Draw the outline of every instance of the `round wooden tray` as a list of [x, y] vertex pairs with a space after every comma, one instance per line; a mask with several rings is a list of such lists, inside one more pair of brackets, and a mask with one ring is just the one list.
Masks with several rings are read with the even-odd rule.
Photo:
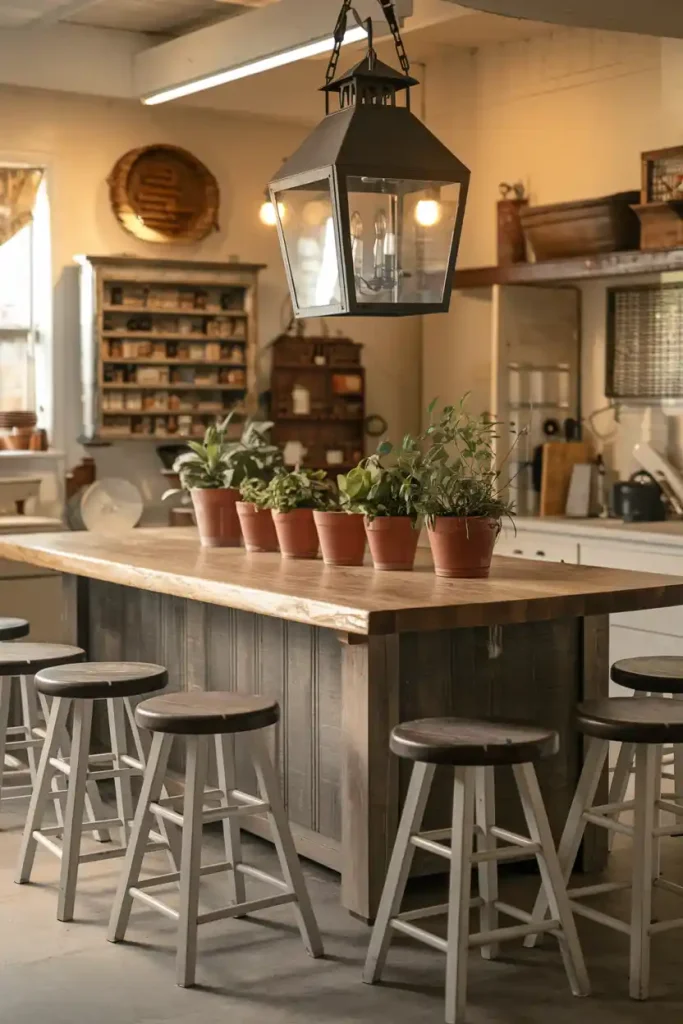
[[124, 229], [136, 237], [146, 241], [164, 243], [186, 243], [200, 240], [213, 230], [218, 230], [218, 214], [220, 195], [218, 183], [207, 167], [189, 152], [179, 147], [159, 144], [129, 151], [117, 161], [108, 179], [112, 209]]

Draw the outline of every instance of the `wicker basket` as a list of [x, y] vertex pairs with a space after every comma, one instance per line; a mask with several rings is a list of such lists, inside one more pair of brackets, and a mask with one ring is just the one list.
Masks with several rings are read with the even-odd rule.
[[525, 235], [537, 261], [606, 253], [623, 250], [639, 249], [640, 229], [638, 218], [630, 205], [638, 202], [639, 192], [625, 192], [596, 199], [520, 209], [520, 217]]

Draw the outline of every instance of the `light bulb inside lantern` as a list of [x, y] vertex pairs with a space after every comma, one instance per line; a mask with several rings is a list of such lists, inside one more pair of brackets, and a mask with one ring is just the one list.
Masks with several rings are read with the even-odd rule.
[[[275, 206], [270, 200], [266, 200], [261, 205], [259, 213], [259, 217], [262, 223], [267, 226], [275, 226], [277, 222], [277, 218]], [[284, 204], [280, 202], [277, 205], [277, 212], [282, 222], [285, 218], [286, 210]]]
[[436, 225], [442, 217], [442, 210], [440, 202], [435, 199], [421, 199], [416, 204], [414, 216], [417, 224], [424, 227], [430, 227]]

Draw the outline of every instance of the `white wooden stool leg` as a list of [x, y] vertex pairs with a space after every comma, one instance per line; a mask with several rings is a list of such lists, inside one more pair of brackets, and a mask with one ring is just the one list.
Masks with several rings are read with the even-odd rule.
[[541, 849], [537, 857], [542, 882], [552, 917], [560, 922], [561, 930], [557, 935], [564, 964], [572, 992], [577, 996], [587, 996], [590, 992], [590, 984], [565, 884], [533, 763], [512, 766], [530, 836], [533, 842], [540, 844]]
[[128, 890], [138, 882], [143, 859], [153, 818], [149, 804], [158, 800], [161, 793], [173, 737], [167, 734], [154, 733], [151, 749], [135, 814], [131, 833], [110, 917], [107, 939], [116, 942], [123, 940], [128, 925], [133, 899]]
[[273, 839], [284, 879], [296, 896], [296, 901], [293, 905], [303, 943], [308, 953], [313, 957], [323, 956], [323, 947], [317, 923], [292, 837], [280, 790], [279, 781], [270, 759], [263, 737], [257, 731], [249, 735], [249, 747], [257, 778], [259, 788], [262, 798], [270, 804], [269, 817]]
[[[232, 863], [231, 879], [232, 899], [234, 903], [242, 903], [246, 900], [244, 876], [239, 868], [242, 862], [241, 837], [239, 822], [237, 818], [232, 817], [223, 819], [224, 844], [226, 860]], [[231, 793], [236, 788], [235, 773], [235, 736], [218, 734], [215, 738], [215, 744], [218, 779], [218, 784], [224, 793], [227, 806], [231, 804]]]
[[471, 866], [474, 820], [475, 786], [475, 769], [470, 767], [455, 767], [452, 819], [447, 948], [445, 1004], [445, 1024], [460, 1024], [464, 1021], [466, 1012], [471, 886]]
[[117, 815], [123, 822], [121, 829], [120, 842], [123, 847], [127, 846], [130, 834], [130, 826], [133, 816], [133, 801], [130, 776], [125, 763], [122, 759], [128, 752], [126, 727], [124, 707], [120, 699], [106, 699], [111, 746], [113, 757], [113, 768], [126, 770], [126, 774], [114, 778]]
[[648, 995], [650, 967], [650, 929], [652, 912], [654, 802], [656, 794], [657, 778], [661, 771], [661, 763], [656, 746], [639, 744], [636, 749], [636, 766], [632, 882], [630, 968], [630, 996], [635, 999], [646, 999]]
[[58, 902], [57, 919], [66, 922], [73, 920], [79, 862], [81, 837], [84, 817], [86, 788], [90, 747], [93, 705], [91, 700], [74, 700], [73, 735], [69, 763], [70, 767], [65, 815]]
[[[21, 676], [20, 681], [20, 694], [22, 713], [22, 722], [25, 729], [27, 740], [36, 741], [35, 731], [38, 726], [38, 711], [35, 691], [32, 681], [26, 676]], [[28, 746], [27, 751], [27, 764], [32, 785], [35, 786], [37, 778], [37, 769], [39, 757], [35, 746]]]
[[[481, 853], [496, 850], [496, 839], [489, 831], [495, 823], [495, 784], [493, 767], [476, 767], [475, 816], [477, 828], [477, 851]], [[498, 912], [494, 904], [498, 901], [498, 871], [496, 861], [490, 860], [477, 864], [479, 897], [484, 901], [480, 911], [480, 927], [482, 932], [488, 932], [498, 928]], [[481, 954], [484, 959], [493, 959], [498, 955], [499, 947], [496, 943], [481, 946]]]
[[55, 698], [52, 703], [38, 768], [38, 779], [31, 796], [21, 844], [16, 882], [22, 884], [29, 881], [38, 844], [33, 833], [41, 827], [47, 804], [51, 795], [51, 783], [54, 771], [49, 759], [55, 756], [60, 748], [62, 732], [65, 728], [71, 700]]
[[0, 801], [2, 797], [2, 789], [5, 766], [5, 748], [7, 737], [7, 730], [9, 726], [9, 720], [12, 684], [13, 680], [9, 677], [0, 678]]
[[207, 736], [187, 736], [187, 759], [183, 813], [183, 824], [177, 956], [176, 961], [176, 978], [178, 986], [187, 987], [194, 985], [196, 971], [198, 911], [202, 842], [203, 802], [207, 765]]
[[[683, 802], [683, 744], [674, 744], [673, 749], [673, 768], [675, 793], [679, 798], [678, 803]], [[673, 699], [683, 700], [683, 694], [675, 694]]]
[[[607, 757], [609, 748], [608, 741], [591, 737], [580, 779], [569, 812], [559, 846], [558, 857], [565, 886], [569, 881], [585, 830], [586, 824], [583, 819], [583, 814], [593, 803]], [[532, 920], [538, 922], [543, 921], [548, 909], [548, 902], [544, 887], [541, 885], [532, 913]], [[536, 934], [529, 934], [523, 942], [527, 948], [533, 947], [540, 937]]]
[[[179, 828], [160, 816], [157, 822], [159, 831], [168, 846], [167, 854], [172, 871], [180, 872], [181, 854], [181, 837]], [[135, 755], [139, 764], [145, 767], [148, 761], [148, 749], [150, 745], [144, 742], [139, 728], [135, 719], [135, 712], [131, 698], [123, 698], [124, 709], [135, 747]], [[162, 785], [161, 791], [153, 799], [164, 798], [169, 796], [166, 786]]]
[[662, 765], [663, 749], [662, 745], [655, 745], [655, 750], [654, 754], [656, 767], [653, 800], [653, 825], [652, 844], [653, 848], [652, 857], [652, 878], [653, 882], [658, 878], [661, 873], [661, 842], [660, 837], [654, 834], [654, 830], [660, 826], [661, 822], [661, 812], [656, 803], [661, 800], [662, 776], [663, 767]]
[[[612, 804], [625, 802], [628, 785], [635, 757], [635, 745], [628, 742], [622, 742], [609, 789], [608, 803]], [[608, 831], [608, 849], [611, 851], [616, 833]], [[614, 820], [619, 821], [620, 813], [614, 814]]]
[[[86, 789], [85, 806], [88, 822], [102, 820], [108, 817], [100, 796], [98, 787], [96, 782], [92, 780], [87, 782]], [[68, 761], [70, 757], [71, 741], [65, 722], [61, 732], [58, 753], [61, 758]], [[46, 695], [40, 693], [39, 698], [41, 707], [46, 723], [49, 719], [51, 704]], [[109, 842], [111, 837], [107, 830], [96, 830], [91, 833], [97, 841], [103, 843]], [[56, 817], [59, 825], [63, 825], [63, 812], [60, 800], [57, 796], [54, 800]], [[52, 790], [60, 788], [58, 779], [54, 779]]]
[[375, 921], [363, 971], [363, 981], [368, 984], [376, 982], [380, 977], [383, 970], [392, 936], [390, 922], [399, 913], [415, 850], [410, 840], [420, 829], [435, 770], [435, 765], [416, 762], [413, 769]]

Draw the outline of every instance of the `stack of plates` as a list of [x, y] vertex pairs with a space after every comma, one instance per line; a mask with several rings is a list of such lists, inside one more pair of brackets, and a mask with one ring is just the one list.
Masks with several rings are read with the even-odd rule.
[[32, 430], [36, 425], [37, 421], [37, 417], [34, 412], [24, 411], [0, 411], [0, 429], [11, 429], [16, 428], [20, 430]]

